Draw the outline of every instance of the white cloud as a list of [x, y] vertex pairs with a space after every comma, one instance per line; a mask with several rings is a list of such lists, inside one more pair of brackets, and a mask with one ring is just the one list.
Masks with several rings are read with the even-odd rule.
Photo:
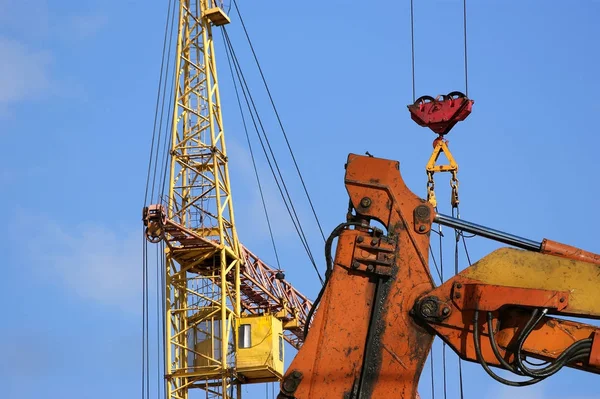
[[49, 52], [34, 49], [25, 45], [21, 42], [3, 37], [0, 37], [0, 78], [0, 109], [17, 102], [38, 98], [51, 88], [51, 82], [49, 69], [52, 62], [52, 57]]
[[[104, 226], [76, 226], [69, 228], [39, 215], [25, 214], [21, 211], [18, 215], [16, 230], [27, 231], [27, 240], [15, 244], [28, 255], [29, 261], [38, 266], [36, 270], [36, 276], [47, 280], [49, 284], [58, 284], [77, 297], [129, 312], [141, 312], [142, 260], [142, 245], [141, 229], [135, 232], [116, 229], [112, 230]], [[156, 279], [151, 277], [151, 284]], [[153, 247], [150, 253], [155, 254]]]

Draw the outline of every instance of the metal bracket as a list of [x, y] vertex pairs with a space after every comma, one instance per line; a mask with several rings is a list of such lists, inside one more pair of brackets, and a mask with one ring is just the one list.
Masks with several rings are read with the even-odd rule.
[[568, 304], [569, 292], [499, 286], [495, 285], [471, 283], [464, 283], [456, 282], [452, 288], [452, 299], [456, 307], [461, 310], [496, 311], [506, 305], [514, 305], [556, 309], [560, 311], [566, 308]]
[[366, 234], [356, 236], [354, 244], [354, 248], [352, 260], [350, 267], [351, 270], [360, 271], [377, 275], [386, 276], [390, 276], [392, 272], [391, 268], [394, 263], [396, 246], [395, 241], [387, 237], [376, 237]]

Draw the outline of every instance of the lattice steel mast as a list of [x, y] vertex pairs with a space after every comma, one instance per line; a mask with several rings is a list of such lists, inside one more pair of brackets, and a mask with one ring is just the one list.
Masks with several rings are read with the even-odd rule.
[[[283, 339], [298, 348], [303, 340], [303, 328], [311, 303], [283, 279], [283, 274], [269, 267], [239, 243], [235, 227], [212, 31], [212, 26], [230, 23], [229, 19], [216, 0], [180, 0], [176, 57], [176, 72], [174, 88], [175, 104], [173, 111], [169, 188], [167, 203], [144, 207], [144, 221], [147, 239], [152, 242], [165, 241], [166, 281], [166, 345], [165, 349], [167, 394], [168, 399], [188, 399], [191, 387], [206, 390], [205, 398], [241, 398], [240, 384], [246, 382], [265, 382], [278, 380], [283, 373]], [[244, 347], [235, 340], [236, 330], [241, 324], [250, 335], [243, 337], [244, 342], [260, 342]]]
[[[168, 385], [168, 398], [188, 398], [188, 388], [200, 384], [209, 392], [208, 397], [227, 397], [231, 389], [232, 344], [230, 335], [236, 318], [240, 316], [240, 248], [235, 228], [217, 74], [211, 25], [229, 23], [228, 17], [211, 0], [180, 0], [176, 63], [175, 100], [173, 119], [168, 218], [207, 240], [166, 252], [167, 270], [167, 357], [170, 374]], [[234, 277], [233, 287], [226, 286], [228, 273]]]

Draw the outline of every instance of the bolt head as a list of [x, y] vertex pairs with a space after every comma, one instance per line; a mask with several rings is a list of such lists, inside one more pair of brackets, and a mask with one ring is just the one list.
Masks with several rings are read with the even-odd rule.
[[302, 377], [302, 373], [296, 370], [296, 372], [295, 370], [292, 374], [292, 376], [295, 378], [300, 378]]
[[373, 272], [375, 268], [374, 267], [373, 265], [369, 265], [368, 264], [367, 269], [369, 272]]
[[462, 284], [460, 283], [459, 283], [455, 286], [459, 289], [462, 288]]
[[428, 206], [424, 205], [419, 205], [416, 209], [416, 216], [422, 219], [427, 219], [430, 215], [430, 210]]
[[421, 314], [425, 317], [429, 317], [433, 316], [437, 313], [438, 309], [438, 305], [437, 304], [434, 300], [428, 299], [421, 304]]
[[444, 307], [442, 311], [442, 313], [445, 317], [446, 316], [450, 313], [450, 309], [448, 307]]
[[358, 236], [357, 238], [357, 242], [360, 243], [362, 243], [364, 241], [364, 237], [362, 236]]
[[360, 265], [361, 264], [357, 261], [354, 261], [352, 264], [352, 268], [354, 269], [358, 269]]
[[460, 293], [456, 293], [455, 296], [455, 298], [459, 299], [460, 297], [461, 299], [461, 294]]
[[360, 204], [363, 208], [369, 208], [372, 202], [370, 198], [368, 197], [364, 197], [363, 199], [362, 197]]
[[378, 244], [378, 240], [374, 238], [371, 240], [371, 245], [374, 246]]
[[418, 230], [420, 231], [418, 232], [425, 232], [426, 228], [424, 225], [420, 225]]

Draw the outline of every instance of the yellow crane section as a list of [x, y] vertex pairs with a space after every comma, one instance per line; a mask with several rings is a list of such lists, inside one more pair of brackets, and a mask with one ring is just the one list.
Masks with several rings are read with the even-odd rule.
[[151, 242], [165, 241], [165, 364], [166, 394], [168, 399], [189, 399], [189, 389], [199, 388], [205, 391], [204, 398], [241, 398], [240, 384], [271, 382], [280, 380], [284, 371], [284, 340], [298, 349], [304, 340], [304, 326], [313, 304], [285, 281], [283, 273], [268, 266], [239, 242], [236, 232], [212, 32], [213, 26], [227, 25], [230, 21], [218, 0], [178, 0], [179, 11], [174, 84], [168, 197], [162, 203], [145, 206], [143, 216], [146, 238]]
[[[169, 194], [167, 214], [169, 219], [191, 230], [206, 240], [185, 244], [174, 250], [169, 247], [166, 254], [167, 322], [167, 345], [166, 349], [168, 398], [188, 398], [188, 389], [199, 386], [207, 391], [207, 397], [227, 397], [227, 392], [232, 392], [231, 379], [231, 367], [234, 343], [230, 334], [240, 313], [240, 246], [235, 228], [228, 167], [212, 31], [212, 25], [228, 24], [229, 18], [213, 0], [180, 0], [177, 43], [174, 115], [173, 113]], [[226, 287], [228, 273], [234, 277], [233, 287]]]

